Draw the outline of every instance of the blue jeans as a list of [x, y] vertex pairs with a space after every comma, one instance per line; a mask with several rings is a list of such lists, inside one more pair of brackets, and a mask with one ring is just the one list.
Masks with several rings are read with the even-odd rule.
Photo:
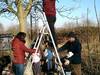
[[51, 70], [52, 68], [52, 61], [50, 60], [48, 60], [47, 67], [48, 70]]
[[16, 75], [23, 75], [24, 73], [24, 64], [13, 64], [13, 70], [15, 74]]

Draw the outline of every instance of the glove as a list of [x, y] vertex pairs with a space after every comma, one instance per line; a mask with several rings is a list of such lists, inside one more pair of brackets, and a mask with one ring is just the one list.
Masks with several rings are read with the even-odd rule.
[[67, 57], [68, 58], [72, 57], [74, 54], [73, 52], [68, 52]]
[[70, 63], [70, 61], [66, 59], [65, 60], [64, 66], [65, 65], [69, 65]]

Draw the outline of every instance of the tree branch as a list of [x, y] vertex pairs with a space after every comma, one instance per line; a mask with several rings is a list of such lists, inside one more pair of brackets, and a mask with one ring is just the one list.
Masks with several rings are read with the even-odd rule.
[[0, 10], [0, 14], [4, 13], [5, 12], [9, 12], [15, 14], [17, 17], [17, 13], [16, 12], [12, 7], [13, 2], [11, 3], [8, 2], [8, 0], [5, 0], [3, 1], [7, 6], [3, 8]]
[[7, 11], [7, 9], [3, 9], [1, 10], [0, 11], [0, 15]]
[[19, 2], [19, 0], [15, 0], [15, 5], [17, 6]]
[[8, 0], [4, 0], [5, 3], [8, 4]]
[[34, 1], [36, 0], [29, 0], [29, 2], [26, 7], [25, 12], [25, 18], [27, 16], [31, 9], [33, 2]]
[[12, 8], [12, 5], [8, 5], [7, 9], [10, 13], [11, 12], [17, 16], [17, 12]]

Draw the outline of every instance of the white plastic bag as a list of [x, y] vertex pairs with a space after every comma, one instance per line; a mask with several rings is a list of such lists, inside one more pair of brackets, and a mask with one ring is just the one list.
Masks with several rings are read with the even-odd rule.
[[40, 54], [38, 53], [33, 53], [32, 56], [32, 63], [36, 63], [40, 61]]

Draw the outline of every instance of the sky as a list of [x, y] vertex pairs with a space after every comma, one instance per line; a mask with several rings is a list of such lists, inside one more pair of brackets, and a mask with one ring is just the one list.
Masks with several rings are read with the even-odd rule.
[[[83, 20], [83, 19], [86, 19], [86, 16], [87, 16], [87, 7], [89, 11], [89, 14], [88, 17], [90, 20], [92, 20], [92, 21], [96, 21], [95, 11], [94, 11], [94, 0], [74, 0], [74, 1], [77, 1], [77, 3], [72, 2], [73, 0], [58, 0], [61, 1], [59, 2], [60, 4], [59, 4], [59, 8], [61, 6], [62, 3], [64, 6], [68, 7], [68, 6], [72, 6], [73, 7], [74, 6], [76, 9], [72, 11], [72, 13], [69, 15], [70, 17], [74, 17], [75, 18], [75, 17], [78, 17], [79, 18], [79, 21]], [[60, 19], [58, 18], [58, 22], [55, 23], [58, 25], [58, 24], [62, 24], [63, 25], [66, 22], [76, 21], [71, 19], [68, 19], [68, 18], [63, 18], [63, 17], [58, 16], [60, 17]], [[96, 0], [96, 8], [97, 8], [97, 12], [99, 17], [100, 16], [100, 0]], [[64, 14], [67, 14], [67, 13], [64, 13]], [[61, 2], [61, 3], [60, 2]]]
[[[86, 18], [87, 10], [88, 7], [89, 9], [89, 19], [93, 21], [96, 21], [95, 13], [93, 3], [94, 0], [58, 0], [56, 3], [56, 8], [58, 9], [63, 7], [63, 9], [73, 8], [74, 6], [74, 9], [71, 14], [67, 14], [70, 12], [63, 12], [63, 15], [67, 15], [69, 17], [74, 17], [72, 18], [78, 17], [80, 22], [81, 20]], [[18, 24], [18, 20], [17, 22], [16, 19], [10, 16], [6, 17], [3, 16], [5, 15], [1, 15], [0, 18], [0, 23], [3, 24], [4, 28], [7, 28], [12, 25]], [[57, 12], [57, 17], [56, 15], [57, 18], [55, 26], [58, 27], [62, 27], [62, 26], [65, 22], [68, 23], [66, 22], [76, 21], [74, 20], [66, 18], [68, 17], [64, 17], [60, 16]], [[100, 15], [100, 0], [96, 0], [96, 4], [98, 15], [99, 17]]]

